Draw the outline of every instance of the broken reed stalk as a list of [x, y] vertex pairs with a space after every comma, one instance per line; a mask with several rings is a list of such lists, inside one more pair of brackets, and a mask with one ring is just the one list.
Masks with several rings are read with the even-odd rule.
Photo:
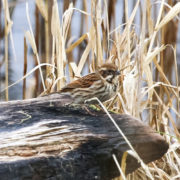
[[[147, 15], [146, 18], [147, 16], [148, 31], [148, 36], [150, 37], [153, 33], [154, 24], [152, 19], [151, 14], [152, 8], [150, 0], [145, 1], [147, 2], [146, 7], [147, 5], [146, 11]], [[151, 126], [153, 118], [153, 106], [152, 102], [155, 100], [153, 99], [154, 97], [153, 95], [152, 99], [149, 104], [149, 109], [150, 107], [149, 114], [149, 125]], [[151, 61], [150, 65], [151, 73], [153, 73], [153, 64]]]
[[124, 1], [125, 5], [125, 23], [127, 23], [126, 27], [127, 25], [127, 30], [126, 28], [127, 32], [127, 37], [126, 35], [127, 41], [127, 47], [128, 49], [127, 48], [128, 52], [128, 56], [127, 59], [129, 64], [130, 62], [130, 53], [131, 55], [130, 50], [130, 26], [131, 26], [128, 15], [128, 8], [129, 4], [128, 6], [128, 1]]
[[[5, 26], [4, 30], [5, 36], [5, 53], [4, 51], [5, 55], [5, 67], [6, 65], [5, 74], [5, 87], [8, 87], [8, 19], [7, 21], [8, 11], [8, 1], [6, 0], [4, 0], [4, 14], [5, 14], [4, 18]], [[5, 98], [7, 102], [9, 98], [8, 88], [5, 90]]]
[[33, 52], [36, 57], [36, 59], [38, 63], [40, 75], [42, 84], [44, 91], [46, 91], [46, 89], [44, 79], [42, 72], [42, 70], [40, 64], [40, 60], [38, 52], [36, 43], [35, 42], [34, 35], [31, 24], [29, 14], [29, 10], [28, 3], [26, 3], [26, 14], [28, 23], [30, 30], [25, 32], [27, 39], [28, 37], [29, 42], [31, 45]]
[[[24, 69], [23, 76], [25, 76], [27, 72], [27, 48], [26, 37], [24, 37]], [[23, 81], [23, 99], [26, 99], [26, 77]]]
[[[176, 97], [177, 100], [176, 105], [177, 103], [176, 107], [177, 105], [177, 109], [180, 109], [180, 95], [178, 91], [178, 86], [180, 78], [179, 80], [178, 75], [179, 72], [177, 67], [178, 67], [177, 63], [176, 52], [176, 45], [175, 47], [174, 55], [175, 59], [174, 61], [175, 69], [176, 80], [177, 92], [177, 99]], [[180, 119], [180, 115], [179, 117], [176, 113], [176, 118], [178, 123]]]
[[[73, 52], [71, 50], [67, 53], [68, 50], [66, 48], [66, 52], [68, 64], [70, 64], [74, 62]], [[68, 69], [68, 75], [70, 79], [70, 81], [73, 81], [74, 77], [74, 75], [73, 70], [71, 66], [69, 66]], [[68, 10], [70, 2], [69, 0], [68, 0], [64, 2], [63, 7], [63, 11], [64, 13], [67, 9]], [[71, 24], [69, 24], [69, 30], [67, 34], [67, 39], [70, 39], [72, 37]], [[82, 25], [82, 21], [81, 19], [81, 23]], [[79, 57], [78, 59], [80, 59]], [[80, 51], [80, 48], [79, 49]]]
[[57, 73], [57, 79], [59, 79], [57, 85], [57, 90], [59, 90], [63, 87], [65, 82], [64, 81], [63, 76], [64, 78], [64, 65], [66, 61], [65, 49], [64, 44], [63, 30], [62, 31], [63, 27], [61, 26], [64, 26], [60, 23], [59, 12], [58, 7], [57, 0], [54, 0], [54, 3], [52, 9], [51, 29], [51, 31], [55, 45], [55, 51], [52, 53], [55, 53], [55, 56], [53, 55], [55, 58], [56, 56]]
[[[160, 52], [160, 66], [163, 72], [164, 72], [164, 65], [163, 67], [164, 61], [164, 55], [163, 57], [164, 52], [162, 52], [164, 51]], [[163, 108], [160, 104], [158, 111], [159, 122], [162, 122], [162, 117], [161, 115], [163, 111]], [[162, 27], [161, 32], [161, 44], [165, 44], [164, 35], [165, 27]], [[160, 98], [163, 99], [164, 99], [165, 90], [164, 92], [163, 87], [164, 86], [160, 86], [160, 93], [159, 91], [160, 95]], [[159, 74], [159, 81], [162, 82], [163, 82], [163, 78], [161, 74]], [[162, 17], [164, 13], [165, 12], [162, 12]], [[162, 129], [159, 130], [162, 131]]]
[[[80, 19], [81, 25], [80, 23], [79, 37], [81, 37], [82, 33], [83, 35], [84, 25], [84, 20], [85, 16], [82, 14], [80, 15]], [[78, 64], [81, 57], [82, 52], [83, 52], [82, 48], [78, 48]], [[84, 5], [84, 0], [83, 3]]]
[[[39, 51], [39, 37], [40, 27], [39, 12], [37, 6], [35, 8], [35, 44], [36, 42], [37, 51]], [[36, 97], [38, 95], [39, 87], [39, 71], [35, 71], [34, 75], [35, 77], [35, 87], [36, 91], [34, 93]], [[37, 56], [34, 56], [34, 58], [35, 66], [36, 66], [38, 65]]]
[[101, 25], [101, 18], [102, 20], [101, 14], [102, 8], [101, 1], [96, 0], [94, 4], [94, 8], [92, 10], [93, 12], [95, 7], [95, 12], [92, 14], [95, 15], [95, 18], [91, 17], [94, 19], [94, 25], [96, 37], [96, 50], [97, 60], [97, 64], [95, 65], [99, 65], [98, 66], [102, 64], [103, 62], [103, 55], [101, 41], [101, 31], [100, 33], [101, 27], [100, 29]]
[[[45, 0], [45, 10], [47, 13], [47, 15], [45, 19], [44, 18], [45, 22], [45, 62], [48, 63], [49, 63], [49, 57], [50, 59], [49, 52], [49, 47], [50, 49], [49, 44], [50, 44], [49, 37], [49, 24], [48, 9], [48, 0]], [[47, 72], [48, 66], [46, 66], [46, 74]]]

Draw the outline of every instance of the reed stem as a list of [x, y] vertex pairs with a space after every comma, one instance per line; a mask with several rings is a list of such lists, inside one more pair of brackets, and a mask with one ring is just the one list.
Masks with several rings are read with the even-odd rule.
[[5, 88], [6, 86], [5, 94], [5, 98], [7, 102], [9, 98], [8, 82], [9, 81], [8, 79], [8, 74], [9, 76], [8, 71], [8, 23], [7, 19], [8, 9], [8, 4], [7, 0], [4, 0], [5, 12], [4, 10], [5, 15], [4, 17], [5, 27], [4, 31], [5, 35]]

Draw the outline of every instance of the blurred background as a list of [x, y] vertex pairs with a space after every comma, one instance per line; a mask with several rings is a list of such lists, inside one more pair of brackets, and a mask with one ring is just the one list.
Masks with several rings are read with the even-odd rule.
[[[27, 18], [26, 7], [28, 3], [30, 20], [36, 43], [37, 49], [41, 63], [46, 62], [51, 63], [52, 49], [51, 19], [52, 13], [53, 0], [51, 1], [45, 0], [44, 3], [47, 9], [48, 15], [48, 21], [45, 26], [45, 19], [36, 4], [35, 0], [9, 0], [8, 3], [10, 18], [12, 25], [10, 33], [8, 36], [8, 78], [8, 85], [12, 84], [24, 76], [24, 68], [27, 73], [37, 65], [36, 57], [33, 52], [31, 47], [26, 40], [27, 48], [27, 66], [24, 60], [25, 32], [30, 29]], [[91, 17], [75, 10], [73, 12], [72, 18], [65, 45], [67, 47], [81, 37], [81, 36], [89, 31], [91, 24]], [[4, 92], [0, 92], [0, 100], [5, 100], [5, 78], [6, 74], [5, 59], [5, 15], [3, 5], [3, 1], [1, 0], [0, 3], [0, 73], [0, 90]], [[159, 38], [159, 39], [163, 39], [164, 44], [168, 44], [174, 47], [177, 46], [177, 51], [176, 49], [177, 57], [178, 69], [180, 69], [180, 24], [178, 18], [175, 18], [167, 24], [163, 30], [163, 32]], [[122, 32], [124, 28], [123, 24], [125, 23], [125, 1], [117, 0], [107, 0], [108, 16], [110, 31], [121, 25], [122, 25], [119, 31]], [[24, 98], [28, 98], [35, 97], [43, 91], [39, 71], [37, 70], [26, 78], [26, 93]], [[175, 85], [175, 75], [173, 70], [174, 62], [174, 53], [169, 45], [163, 53], [163, 65], [164, 71], [171, 83]], [[58, 4], [60, 21], [62, 22], [62, 16], [65, 10], [69, 7], [69, 3], [73, 1], [73, 6], [78, 9], [91, 13], [91, 1], [85, 0], [72, 0], [74, 1], [66, 0], [67, 1], [57, 0]], [[9, 88], [9, 100], [23, 99], [23, 79], [17, 84]], [[88, 42], [84, 41], [71, 52], [72, 53], [67, 54], [68, 61], [78, 62]], [[141, 31], [142, 18], [143, 2], [141, 1], [133, 23], [133, 27], [137, 35], [140, 35]], [[160, 2], [155, 0], [151, 1], [152, 5], [152, 16], [156, 21], [160, 6]], [[128, 16], [130, 16], [137, 0], [128, 0]], [[172, 6], [178, 2], [174, 0], [166, 1], [167, 5]], [[155, 71], [154, 78], [158, 80], [158, 75]], [[87, 74], [88, 72], [86, 67], [82, 74]], [[42, 68], [44, 76], [46, 68], [43, 66]], [[102, 8], [106, 5], [102, 2]], [[165, 10], [169, 10], [166, 5]], [[48, 31], [47, 30], [47, 26], [49, 26]], [[92, 60], [88, 57], [90, 62]], [[48, 38], [44, 37], [48, 36]]]

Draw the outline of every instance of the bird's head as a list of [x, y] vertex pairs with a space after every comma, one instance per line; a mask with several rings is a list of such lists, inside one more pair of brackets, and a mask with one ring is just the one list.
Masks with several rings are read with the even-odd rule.
[[114, 64], [110, 63], [106, 63], [104, 64], [101, 66], [100, 66], [98, 71], [101, 77], [109, 83], [114, 83], [114, 80], [117, 80], [119, 75], [120, 75], [120, 71], [118, 71], [118, 67]]

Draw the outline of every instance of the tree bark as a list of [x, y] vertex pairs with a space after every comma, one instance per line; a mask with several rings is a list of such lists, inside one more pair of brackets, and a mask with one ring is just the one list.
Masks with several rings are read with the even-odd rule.
[[[123, 137], [119, 133], [107, 115], [100, 111], [96, 113], [94, 109], [94, 116], [88, 113], [85, 108], [78, 105], [71, 105], [72, 100], [68, 95], [53, 94], [48, 96], [32, 99], [20, 101], [0, 102], [0, 177], [4, 180], [50, 180], [61, 179], [66, 180], [85, 179], [83, 180], [102, 179], [111, 179], [120, 175], [112, 156], [114, 153], [120, 165], [123, 153], [130, 149]], [[145, 163], [149, 163], [162, 157], [167, 151], [169, 147], [164, 138], [137, 119], [128, 115], [116, 114], [111, 114], [114, 119], [128, 139], [136, 151]], [[126, 174], [133, 172], [141, 165], [133, 156], [128, 155], [126, 161]]]

